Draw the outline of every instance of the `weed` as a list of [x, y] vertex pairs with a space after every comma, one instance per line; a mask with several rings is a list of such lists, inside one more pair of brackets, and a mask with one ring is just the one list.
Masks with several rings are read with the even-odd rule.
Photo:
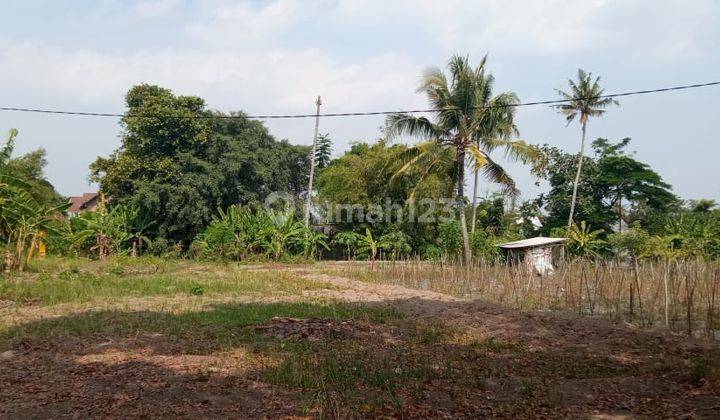
[[125, 275], [125, 270], [122, 265], [116, 264], [111, 268], [110, 273], [115, 275], [118, 276], [122, 276], [124, 273]]
[[203, 286], [199, 284], [192, 284], [190, 290], [190, 294], [197, 296], [202, 296], [205, 292], [205, 290]]
[[710, 369], [706, 360], [699, 356], [692, 356], [689, 358], [690, 368], [690, 383], [696, 384], [705, 379], [708, 375]]

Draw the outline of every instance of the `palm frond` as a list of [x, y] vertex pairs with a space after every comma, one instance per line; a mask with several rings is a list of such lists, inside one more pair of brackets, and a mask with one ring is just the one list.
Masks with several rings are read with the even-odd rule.
[[514, 181], [501, 166], [491, 159], [489, 155], [473, 145], [468, 150], [474, 170], [479, 172], [489, 181], [503, 185], [503, 190], [510, 195], [517, 195], [519, 192]]
[[570, 93], [557, 89], [556, 90], [563, 100], [570, 101], [553, 107], [565, 116], [568, 126], [578, 115], [581, 123], [586, 123], [590, 117], [595, 117], [603, 115], [606, 108], [612, 105], [619, 105], [619, 102], [611, 98], [603, 98], [604, 91], [599, 83], [600, 77], [593, 78], [592, 74], [579, 69], [576, 80], [569, 79]]
[[442, 130], [425, 117], [417, 117], [401, 113], [391, 115], [387, 117], [388, 127], [386, 132], [389, 138], [395, 138], [402, 135], [408, 135], [414, 137], [419, 137], [424, 139], [442, 137]]

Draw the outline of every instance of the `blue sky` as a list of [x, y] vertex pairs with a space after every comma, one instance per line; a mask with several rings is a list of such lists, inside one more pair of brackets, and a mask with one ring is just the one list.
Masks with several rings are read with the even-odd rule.
[[[31, 107], [122, 113], [124, 93], [135, 83], [157, 83], [178, 93], [202, 96], [211, 108], [259, 113], [313, 113], [315, 96], [322, 95], [326, 112], [403, 109], [426, 106], [424, 97], [414, 93], [421, 72], [428, 66], [443, 66], [453, 53], [469, 54], [474, 62], [487, 53], [498, 91], [515, 91], [523, 101], [556, 98], [555, 88], [563, 88], [579, 66], [600, 76], [607, 93], [720, 80], [720, 1], [624, 1], [596, 0], [574, 1], [367, 1], [353, 0], [203, 1], [157, 0], [135, 1], [76, 1], [68, 2], [44, 1], [5, 2], [0, 37], [0, 106]], [[719, 111], [720, 87], [621, 99], [621, 106], [589, 124], [589, 139], [632, 137], [631, 147], [638, 159], [652, 164], [683, 198], [720, 198], [717, 157], [720, 153]], [[93, 188], [87, 184], [88, 166], [98, 155], [106, 156], [119, 145], [120, 127], [115, 119], [53, 116], [0, 112], [0, 130], [19, 128], [18, 153], [44, 147], [48, 153], [47, 175], [61, 193], [72, 195]], [[535, 143], [547, 143], [575, 152], [579, 146], [579, 127], [566, 127], [562, 117], [546, 106], [519, 109], [517, 122], [523, 139]], [[377, 139], [381, 116], [321, 120], [321, 131], [330, 133], [338, 155], [353, 141]], [[298, 144], [311, 143], [313, 120], [267, 122], [272, 134]], [[527, 198], [544, 189], [535, 185], [528, 169], [516, 164], [507, 165]], [[480, 189], [493, 191], [489, 183]]]

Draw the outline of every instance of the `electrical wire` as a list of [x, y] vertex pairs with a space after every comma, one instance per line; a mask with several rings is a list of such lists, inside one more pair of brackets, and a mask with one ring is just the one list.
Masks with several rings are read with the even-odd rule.
[[[90, 112], [13, 107], [0, 107], [0, 111], [79, 116], [123, 118], [158, 118], [181, 119], [230, 119], [239, 118], [269, 120], [274, 119], [289, 119], [338, 117], [373, 116], [380, 115], [403, 114], [434, 113], [457, 109], [459, 108], [427, 109], [418, 109], [391, 111], [374, 111], [335, 113], [256, 115], [203, 114], [186, 116], [148, 115], [150, 114], [140, 115], [113, 113]], [[488, 109], [500, 107], [521, 107], [543, 105], [557, 105], [578, 100], [614, 98], [682, 90], [720, 85], [720, 81], [677, 86], [646, 90], [633, 91], [603, 95], [595, 97], [569, 99], [547, 100], [481, 107], [473, 107], [469, 109]]]

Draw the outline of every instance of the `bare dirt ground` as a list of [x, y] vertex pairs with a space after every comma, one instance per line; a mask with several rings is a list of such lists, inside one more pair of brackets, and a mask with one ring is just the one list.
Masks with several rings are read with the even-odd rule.
[[[479, 301], [465, 301], [438, 293], [364, 282], [322, 274], [312, 268], [284, 268], [332, 287], [302, 291], [301, 297], [288, 297], [288, 301], [340, 301], [375, 308], [392, 308], [405, 315], [402, 319], [380, 322], [368, 318], [346, 319], [278, 315], [243, 327], [228, 327], [216, 322], [199, 322], [187, 331], [165, 330], [147, 326], [162, 314], [153, 311], [141, 312], [135, 300], [131, 311], [104, 311], [124, 327], [96, 332], [87, 319], [96, 316], [87, 312], [56, 315], [42, 321], [34, 308], [31, 328], [50, 329], [69, 324], [70, 331], [21, 340], [0, 356], [0, 418], [231, 417], [235, 418], [364, 417], [468, 417], [538, 418], [543, 417], [620, 418], [720, 418], [720, 400], [717, 365], [720, 353], [715, 345], [655, 331], [640, 331], [602, 321], [544, 312], [521, 312]], [[253, 343], [233, 338], [252, 333], [272, 341]], [[222, 302], [223, 308], [244, 312], [246, 303]], [[203, 310], [219, 310], [211, 305]]]

